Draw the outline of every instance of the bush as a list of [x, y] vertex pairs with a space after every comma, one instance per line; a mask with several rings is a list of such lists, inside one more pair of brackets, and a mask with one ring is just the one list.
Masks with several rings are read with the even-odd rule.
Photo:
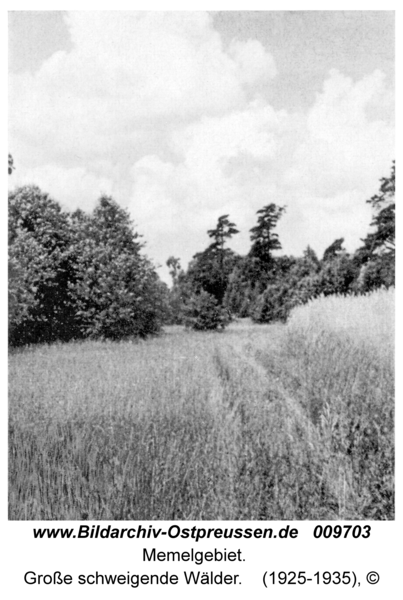
[[394, 256], [385, 254], [377, 256], [362, 266], [356, 284], [356, 291], [359, 293], [366, 293], [383, 287], [388, 288], [395, 285], [395, 265]]
[[231, 319], [229, 311], [218, 304], [215, 297], [204, 291], [191, 297], [185, 309], [185, 326], [192, 329], [201, 331], [223, 329], [230, 323]]
[[251, 313], [252, 320], [257, 323], [286, 322], [293, 304], [292, 296], [290, 290], [286, 285], [276, 284], [272, 284], [267, 287], [263, 293], [258, 296], [252, 308]]

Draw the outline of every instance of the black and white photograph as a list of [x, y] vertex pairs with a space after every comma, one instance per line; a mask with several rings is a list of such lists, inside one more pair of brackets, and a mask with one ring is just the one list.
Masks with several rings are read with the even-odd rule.
[[395, 13], [391, 10], [62, 11], [10, 10], [8, 14], [9, 75], [8, 140], [8, 521], [154, 522], [394, 521], [395, 517], [395, 300]]

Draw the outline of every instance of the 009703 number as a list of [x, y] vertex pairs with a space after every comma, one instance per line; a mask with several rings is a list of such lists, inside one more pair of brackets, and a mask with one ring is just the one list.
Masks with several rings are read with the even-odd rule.
[[315, 538], [346, 538], [349, 536], [355, 538], [370, 538], [371, 527], [368, 525], [360, 526], [362, 525], [329, 525], [323, 526], [318, 524], [314, 529], [313, 534]]

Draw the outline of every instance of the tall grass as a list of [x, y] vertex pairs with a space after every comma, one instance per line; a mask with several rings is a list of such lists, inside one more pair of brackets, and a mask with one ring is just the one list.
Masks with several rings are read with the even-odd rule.
[[[138, 343], [80, 343], [37, 347], [10, 355], [10, 423], [9, 514], [11, 519], [361, 519], [393, 519], [393, 370], [389, 312], [392, 293], [379, 293], [367, 298], [321, 299], [296, 311], [288, 326], [259, 326], [240, 322], [221, 334], [192, 333], [173, 328], [160, 338]], [[368, 312], [376, 302], [378, 325], [360, 317], [364, 301]], [[352, 337], [348, 320], [361, 327]]]
[[310, 424], [314, 425], [318, 440], [315, 454], [318, 467], [322, 464], [321, 481], [329, 496], [328, 506], [333, 504], [340, 518], [393, 518], [394, 510], [394, 290], [390, 289], [359, 297], [332, 297], [322, 298], [295, 311], [288, 326], [279, 366], [270, 354], [265, 356], [267, 368], [278, 373], [284, 386], [293, 392], [293, 398], [302, 408]]
[[307, 304], [294, 309], [289, 322], [291, 330], [298, 329], [311, 332], [326, 331], [353, 338], [366, 346], [371, 345], [377, 347], [380, 353], [386, 354], [388, 358], [393, 359], [394, 347], [394, 318], [395, 298], [394, 287], [387, 290], [379, 289], [371, 293], [359, 296], [333, 296], [321, 297], [311, 301]]

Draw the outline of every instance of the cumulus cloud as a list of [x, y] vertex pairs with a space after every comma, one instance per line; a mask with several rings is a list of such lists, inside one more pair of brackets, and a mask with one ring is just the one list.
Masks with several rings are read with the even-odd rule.
[[[73, 44], [72, 52], [58, 52], [45, 62], [37, 73], [30, 75], [24, 73], [11, 77], [10, 112], [11, 131], [15, 136], [23, 132], [25, 138], [63, 157], [74, 152], [87, 160], [111, 152], [116, 156], [131, 142], [130, 135], [134, 132], [140, 147], [150, 135], [157, 147], [159, 143], [159, 128], [166, 129], [169, 125], [197, 119], [201, 116], [222, 114], [245, 105], [253, 94], [250, 89], [252, 83], [266, 72], [269, 79], [274, 73], [273, 60], [259, 42], [238, 43], [236, 52], [224, 52], [220, 37], [213, 29], [210, 18], [205, 13], [145, 13], [116, 11], [112, 12], [70, 13], [67, 20]], [[254, 71], [250, 67], [255, 60], [257, 66]]]
[[336, 237], [345, 236], [352, 247], [364, 234], [370, 216], [364, 199], [376, 191], [379, 177], [388, 173], [393, 155], [393, 126], [389, 118], [393, 101], [382, 72], [376, 71], [357, 82], [336, 71], [331, 71], [309, 112], [292, 113], [270, 106], [267, 92], [277, 71], [274, 58], [258, 40], [234, 41], [225, 46], [209, 15], [201, 12], [69, 12], [67, 19], [73, 50], [58, 52], [44, 62], [36, 73], [20, 73], [10, 77], [10, 147], [18, 165], [12, 179], [18, 184], [34, 181], [66, 206], [91, 209], [101, 192], [111, 194], [129, 209], [140, 232], [146, 237], [148, 254], [161, 264], [173, 253], [187, 261], [208, 242], [206, 230], [214, 226], [217, 217], [228, 212], [243, 232], [234, 239], [233, 248], [246, 253], [256, 210], [272, 201], [289, 207], [278, 228], [285, 252], [297, 254], [309, 243], [321, 252]]
[[276, 75], [277, 71], [273, 57], [267, 53], [261, 44], [256, 40], [249, 40], [246, 42], [241, 42], [233, 40], [229, 49], [230, 56], [232, 56], [236, 63], [240, 81], [249, 84], [266, 83]]
[[299, 250], [297, 246], [306, 245], [315, 239], [315, 247], [320, 253], [337, 237], [344, 237], [347, 250], [354, 251], [368, 230], [371, 218], [371, 208], [364, 202], [378, 190], [380, 177], [388, 175], [394, 155], [394, 128], [391, 120], [393, 97], [387, 88], [383, 74], [377, 71], [357, 82], [334, 70], [329, 75], [300, 128], [300, 142], [295, 144], [291, 164], [284, 172], [284, 188], [288, 193], [290, 211], [278, 226], [283, 244], [296, 254]]
[[294, 185], [309, 190], [316, 196], [332, 197], [336, 194], [350, 190], [360, 190], [364, 194], [371, 193], [381, 172], [388, 173], [394, 154], [394, 134], [393, 125], [389, 120], [369, 118], [376, 113], [376, 109], [392, 102], [391, 94], [386, 88], [383, 74], [378, 71], [356, 83], [336, 71], [331, 71], [329, 78], [325, 81], [322, 93], [318, 94], [314, 105], [307, 116], [305, 138], [296, 150], [294, 158], [294, 164], [288, 173], [289, 182]]
[[[134, 218], [147, 237], [149, 253], [163, 242], [175, 241], [176, 229], [184, 217], [188, 220], [190, 210], [193, 227], [182, 229], [193, 232], [196, 228], [195, 213], [203, 221], [198, 227], [212, 227], [211, 219], [241, 194], [236, 188], [236, 180], [243, 189], [240, 173], [246, 174], [248, 161], [252, 168], [246, 179], [257, 180], [263, 164], [275, 151], [275, 139], [271, 131], [277, 118], [273, 110], [259, 100], [261, 83], [268, 84], [276, 73], [274, 59], [258, 41], [234, 42], [226, 49], [208, 14], [200, 12], [179, 13], [95, 12], [77, 12], [68, 14], [67, 21], [73, 46], [70, 52], [57, 52], [34, 74], [24, 73], [12, 76], [10, 87], [10, 132], [20, 164], [15, 179], [18, 184], [34, 179], [66, 204], [75, 207], [80, 200], [85, 208], [94, 203], [99, 190], [115, 194], [118, 200], [130, 208]], [[191, 238], [185, 238], [185, 244], [191, 246]]]
[[58, 201], [67, 209], [72, 210], [79, 208], [86, 210], [91, 210], [100, 196], [104, 194], [109, 195], [113, 192], [113, 184], [112, 180], [101, 176], [97, 176], [83, 168], [79, 167], [75, 168], [66, 168], [55, 165], [47, 165], [40, 167], [26, 170], [19, 178], [19, 185], [36, 185], [48, 193], [54, 199]]

